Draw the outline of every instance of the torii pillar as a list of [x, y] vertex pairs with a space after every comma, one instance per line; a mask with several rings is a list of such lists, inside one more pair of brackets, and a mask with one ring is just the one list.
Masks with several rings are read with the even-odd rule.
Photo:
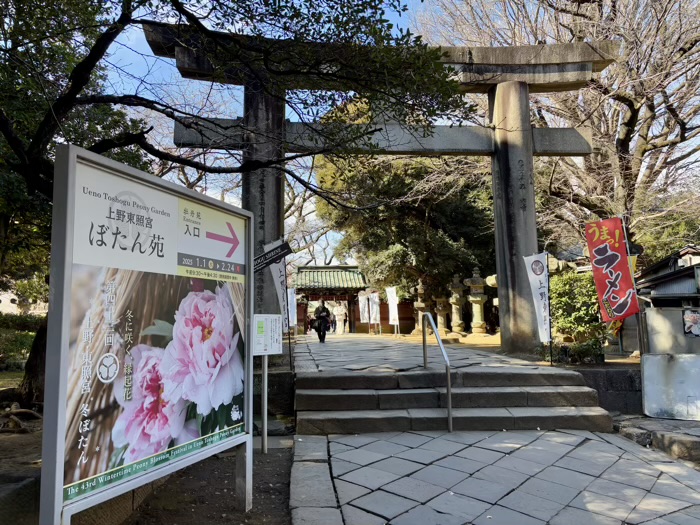
[[[249, 132], [249, 137], [242, 149], [242, 158], [243, 164], [250, 161], [264, 163], [283, 158], [285, 100], [283, 91], [281, 95], [268, 92], [269, 87], [264, 85], [260, 80], [251, 79], [245, 84], [243, 125]], [[253, 239], [255, 257], [264, 253], [264, 245], [282, 238], [284, 234], [284, 192], [285, 175], [279, 168], [273, 166], [245, 171], [242, 178], [242, 208], [253, 212], [254, 228]], [[281, 313], [273, 279], [272, 272], [265, 270], [254, 274], [255, 313], [273, 314]]]
[[538, 252], [535, 201], [532, 127], [530, 122], [528, 85], [524, 82], [511, 81], [498, 84], [488, 91], [490, 122], [494, 128], [494, 153], [492, 157], [492, 169], [496, 246], [496, 262], [500, 285], [498, 289], [501, 336], [503, 349], [507, 352], [521, 351], [526, 352], [531, 351], [538, 341], [535, 307], [532, 299], [524, 257]]

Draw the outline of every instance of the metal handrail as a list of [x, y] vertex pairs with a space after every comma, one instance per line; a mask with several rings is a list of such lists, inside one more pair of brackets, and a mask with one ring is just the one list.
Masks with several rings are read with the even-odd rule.
[[427, 321], [429, 321], [433, 330], [435, 336], [445, 362], [446, 374], [447, 400], [448, 424], [448, 431], [453, 432], [452, 413], [451, 385], [450, 362], [432, 316], [429, 312], [424, 312], [422, 319], [423, 353], [424, 368], [428, 368], [427, 359]]

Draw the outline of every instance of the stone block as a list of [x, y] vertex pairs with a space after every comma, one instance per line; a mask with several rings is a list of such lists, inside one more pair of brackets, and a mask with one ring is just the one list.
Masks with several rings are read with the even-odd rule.
[[[429, 524], [434, 525], [463, 525], [464, 521], [461, 517], [440, 513], [428, 506], [421, 505], [412, 509], [408, 512], [395, 518], [391, 523], [393, 525], [425, 525]], [[361, 524], [364, 525], [370, 524]]]
[[612, 419], [608, 412], [598, 407], [516, 407], [507, 409], [514, 417], [514, 429], [533, 429], [537, 428], [551, 430], [562, 428], [587, 430], [603, 432], [612, 432]]
[[366, 410], [378, 408], [377, 395], [375, 390], [369, 389], [355, 389], [351, 390], [329, 389], [305, 389], [296, 391], [295, 404], [296, 410]]
[[474, 367], [460, 370], [462, 386], [469, 387], [502, 387], [547, 386], [577, 386], [585, 384], [583, 378], [578, 372], [546, 367], [515, 367], [505, 366], [503, 367]]
[[333, 477], [339, 477], [344, 474], [360, 468], [361, 466], [356, 464], [334, 458], [331, 461], [331, 468]]
[[309, 507], [307, 508], [298, 508], [292, 509], [292, 525], [343, 525], [343, 521], [340, 510], [336, 508], [317, 508]]
[[417, 388], [413, 389], [402, 389], [380, 390], [376, 392], [378, 400], [378, 405], [380, 409], [397, 409], [420, 408], [433, 408], [439, 406], [439, 395], [437, 390], [432, 388]]
[[369, 512], [373, 514], [381, 516], [389, 520], [401, 514], [418, 505], [416, 501], [412, 500], [380, 490], [366, 495], [354, 501], [353, 505]]
[[381, 470], [400, 476], [406, 476], [423, 468], [425, 466], [422, 464], [396, 457], [391, 457], [373, 464], [372, 467]]
[[411, 430], [419, 431], [442, 430], [448, 430], [447, 411], [448, 410], [440, 408], [416, 408], [412, 409], [408, 409], [411, 421]]
[[[481, 408], [515, 406], [527, 406], [527, 395], [523, 389], [518, 387], [459, 387], [452, 389], [452, 406], [455, 408]], [[447, 407], [447, 398], [446, 389], [440, 389], [440, 406]]]
[[297, 373], [296, 378], [296, 389], [394, 389], [398, 388], [398, 380], [395, 374], [366, 373], [356, 372], [349, 372], [345, 373], [336, 371], [331, 371], [327, 372], [305, 372]]
[[303, 462], [294, 462], [292, 468], [290, 482], [290, 500], [289, 504], [292, 509], [299, 507], [336, 507], [336, 499], [328, 465], [323, 463]]
[[652, 432], [652, 445], [653, 447], [666, 453], [675, 458], [698, 462], [700, 461], [700, 437], [691, 435], [671, 432]]
[[608, 390], [606, 370], [604, 369], [586, 369], [584, 368], [578, 371], [584, 379], [587, 386], [597, 391], [599, 394]]
[[517, 487], [526, 481], [529, 477], [529, 476], [506, 469], [490, 465], [475, 473], [473, 477], [497, 483], [507, 487], [513, 488]]
[[652, 444], [652, 433], [643, 429], [637, 427], [629, 426], [622, 426], [619, 431], [620, 435], [640, 445], [645, 447]]
[[[437, 370], [429, 369], [425, 370], [404, 372], [398, 375], [398, 387], [402, 389], [430, 388], [433, 387], [445, 387], [447, 381], [445, 370]], [[451, 374], [451, 381], [452, 385], [457, 385], [459, 378], [459, 373], [454, 370]]]
[[387, 456], [393, 456], [408, 449], [408, 447], [387, 441], [379, 440], [362, 447], [358, 450], [364, 450], [368, 451], [373, 452]]
[[617, 519], [604, 516], [575, 508], [568, 507], [564, 509], [550, 521], [550, 525], [622, 525], [621, 521]]
[[582, 491], [570, 504], [570, 506], [591, 512], [617, 519], [621, 521], [625, 519], [635, 507], [633, 504], [590, 491]]
[[507, 494], [513, 490], [513, 488], [494, 481], [488, 481], [480, 478], [470, 477], [455, 485], [451, 490], [456, 493], [464, 495], [482, 501], [493, 504], [497, 502]]
[[424, 503], [443, 493], [447, 489], [425, 481], [411, 477], [405, 477], [399, 479], [384, 486], [382, 490], [416, 501], [420, 503]]
[[628, 392], [625, 395], [626, 403], [626, 407], [625, 414], [643, 414], [643, 408], [642, 393], [640, 389], [640, 391]]
[[604, 391], [599, 393], [599, 405], [606, 410], [613, 412], [627, 413], [627, 401], [626, 396], [627, 392], [621, 391]]
[[410, 432], [404, 432], [392, 437], [386, 439], [389, 441], [412, 448], [417, 447], [428, 441], [429, 441], [433, 438], [426, 436]]
[[453, 410], [453, 425], [455, 430], [488, 430], [499, 429], [512, 430], [514, 427], [514, 419], [511, 413], [505, 408], [458, 408]]
[[536, 475], [537, 478], [569, 487], [580, 491], [584, 489], [596, 479], [592, 476], [558, 467], [548, 467], [543, 471]]
[[430, 465], [418, 471], [411, 475], [412, 478], [424, 481], [431, 484], [448, 489], [452, 487], [468, 477], [468, 474], [455, 470], [442, 467], [435, 465]]
[[343, 475], [340, 479], [352, 483], [365, 487], [372, 490], [376, 490], [385, 485], [399, 478], [400, 476], [384, 471], [370, 467], [363, 467]]
[[634, 371], [626, 369], [612, 369], [610, 370], [606, 370], [607, 391], [637, 391], [641, 390], [641, 382], [640, 375], [638, 370]]
[[580, 491], [574, 488], [534, 477], [529, 479], [517, 489], [538, 497], [553, 501], [565, 505], [572, 501]]
[[454, 454], [467, 447], [466, 445], [459, 443], [447, 440], [440, 437], [427, 442], [417, 448], [440, 452], [444, 452], [450, 455]]
[[[350, 505], [345, 505], [341, 507], [342, 513], [344, 519], [345, 525], [386, 525], [386, 520], [370, 513]], [[303, 523], [298, 525], [304, 525]]]
[[424, 464], [429, 464], [445, 457], [447, 454], [443, 452], [430, 451], [430, 450], [416, 448], [414, 449], [410, 449], [396, 455], [397, 458]]
[[513, 510], [497, 505], [489, 509], [478, 518], [473, 521], [474, 525], [512, 525], [517, 523], [519, 525], [546, 525], [544, 521], [534, 518]]
[[[561, 386], [559, 387], [530, 387], [525, 389], [527, 393], [527, 405], [533, 407], [548, 407], [561, 406], [565, 407], [574, 406], [598, 406], [598, 395], [596, 391], [588, 387], [577, 387]], [[506, 406], [520, 406], [518, 405], [503, 405]]]
[[341, 506], [369, 493], [371, 489], [341, 480], [336, 479], [334, 483], [339, 503]]
[[461, 517], [465, 522], [470, 522], [482, 514], [492, 506], [488, 503], [485, 503], [462, 495], [446, 492], [427, 503], [432, 508], [441, 513]]
[[515, 490], [499, 501], [499, 505], [532, 517], [543, 520], [547, 522], [563, 509], [564, 505], [553, 501], [541, 498], [519, 490]]
[[328, 444], [326, 436], [300, 435], [294, 436], [294, 461], [314, 461], [328, 463]]
[[387, 458], [387, 455], [362, 449], [356, 449], [343, 452], [335, 456], [334, 458], [365, 466], [382, 460]]
[[411, 421], [408, 412], [404, 410], [386, 410], [382, 411], [336, 411], [298, 412], [297, 417], [297, 432], [308, 434], [324, 435], [331, 434], [345, 434], [369, 432], [396, 431], [406, 431], [411, 429]]

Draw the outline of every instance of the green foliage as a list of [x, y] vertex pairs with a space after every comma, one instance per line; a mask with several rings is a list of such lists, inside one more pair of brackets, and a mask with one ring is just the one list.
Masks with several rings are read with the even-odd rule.
[[[551, 356], [553, 363], [576, 364], [592, 364], [604, 362], [604, 357], [603, 346], [601, 338], [593, 338], [585, 342], [568, 344], [555, 342], [552, 346]], [[548, 345], [544, 345], [540, 347], [540, 358], [545, 361], [550, 362], [550, 350]]]
[[[358, 209], [335, 207], [323, 202], [318, 203], [318, 215], [344, 236], [337, 249], [340, 256], [353, 256], [374, 287], [398, 286], [400, 295], [407, 296], [409, 289], [421, 280], [431, 293], [444, 293], [454, 274], [468, 276], [477, 264], [487, 273], [494, 269], [493, 223], [490, 199], [490, 189], [486, 174], [477, 170], [468, 171], [456, 164], [446, 166], [442, 160], [420, 158], [410, 161], [399, 159], [372, 160], [366, 157], [344, 160], [320, 160], [317, 175], [322, 188], [337, 195]], [[426, 187], [426, 180], [434, 181]]]
[[35, 334], [31, 332], [24, 332], [11, 329], [0, 329], [0, 371], [20, 371], [24, 369], [24, 365], [29, 354]]
[[550, 280], [550, 301], [551, 313], [554, 329], [561, 334], [572, 337], [576, 342], [583, 342], [592, 339], [599, 339], [605, 331], [605, 325], [600, 321], [598, 300], [592, 273], [565, 272], [553, 275]]
[[36, 332], [45, 320], [45, 316], [40, 316], [29, 314], [16, 314], [0, 313], [0, 329], [8, 330], [12, 330], [20, 332]]
[[43, 276], [35, 273], [31, 278], [14, 282], [14, 290], [21, 302], [31, 303], [42, 302], [48, 302], [49, 288]]

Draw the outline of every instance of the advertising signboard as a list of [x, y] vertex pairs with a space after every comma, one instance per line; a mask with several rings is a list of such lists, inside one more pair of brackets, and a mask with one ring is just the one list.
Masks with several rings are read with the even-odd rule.
[[628, 258], [626, 237], [621, 218], [612, 218], [585, 225], [585, 235], [591, 260], [594, 279], [598, 295], [603, 322], [609, 322], [619, 319], [623, 319], [639, 312], [639, 307]]
[[251, 403], [250, 314], [252, 310], [251, 214], [70, 145], [60, 148], [56, 162], [45, 415], [41, 493], [41, 523], [66, 523], [74, 513], [109, 499], [232, 446], [251, 443]]

